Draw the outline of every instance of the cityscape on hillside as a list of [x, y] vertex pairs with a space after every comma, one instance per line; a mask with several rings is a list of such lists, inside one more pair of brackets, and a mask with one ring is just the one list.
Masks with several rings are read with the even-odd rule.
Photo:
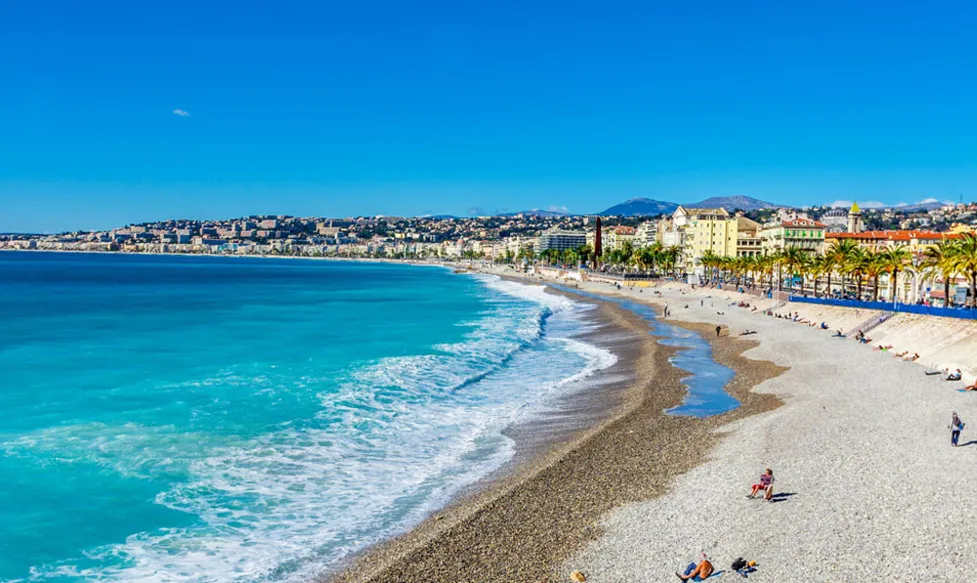
[[255, 216], [221, 220], [169, 220], [129, 225], [105, 231], [68, 232], [56, 235], [0, 234], [0, 249], [250, 255], [277, 255], [330, 257], [409, 259], [482, 259], [501, 262], [540, 257], [550, 249], [565, 250], [594, 245], [597, 215], [602, 219], [602, 250], [605, 255], [622, 248], [636, 249], [657, 244], [680, 249], [680, 265], [691, 269], [706, 252], [722, 257], [762, 255], [780, 248], [798, 246], [819, 254], [827, 241], [845, 232], [860, 232], [859, 240], [870, 239], [875, 248], [890, 240], [939, 238], [942, 233], [973, 232], [977, 222], [977, 202], [901, 208], [859, 209], [857, 223], [851, 225], [849, 209], [828, 207], [792, 208], [773, 205], [749, 209], [674, 205], [674, 210], [657, 216], [605, 214], [583, 216], [531, 211], [503, 216], [461, 217], [368, 217], [326, 218], [279, 216]]

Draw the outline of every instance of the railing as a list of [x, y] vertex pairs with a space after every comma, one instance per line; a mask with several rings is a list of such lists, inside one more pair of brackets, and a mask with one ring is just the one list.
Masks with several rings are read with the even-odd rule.
[[891, 312], [881, 312], [883, 313], [876, 314], [863, 322], [847, 331], [844, 335], [848, 337], [860, 331], [864, 334], [869, 332], [890, 318], [895, 313]]
[[871, 302], [855, 300], [847, 300], [823, 298], [816, 298], [792, 295], [788, 297], [791, 302], [807, 303], [885, 311], [964, 319], [977, 320], [977, 310], [968, 308], [943, 308], [912, 304], [906, 304], [883, 302]]
[[684, 280], [684, 276], [677, 277], [669, 274], [657, 274], [637, 272], [605, 272], [582, 268], [580, 271], [587, 274], [590, 277], [599, 277], [621, 281], [641, 281], [662, 280], [669, 281]]

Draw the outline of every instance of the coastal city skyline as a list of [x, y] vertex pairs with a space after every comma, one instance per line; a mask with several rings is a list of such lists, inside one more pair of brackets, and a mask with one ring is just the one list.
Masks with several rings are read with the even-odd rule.
[[[500, 208], [493, 210], [476, 207], [459, 213], [437, 212], [419, 214], [373, 213], [330, 214], [323, 213], [299, 214], [280, 212], [255, 212], [223, 216], [165, 216], [103, 224], [97, 227], [87, 226], [67, 221], [67, 226], [59, 229], [29, 229], [10, 222], [10, 217], [0, 217], [0, 235], [53, 235], [66, 233], [110, 231], [128, 226], [163, 222], [188, 221], [203, 223], [227, 221], [252, 217], [295, 217], [326, 220], [331, 219], [338, 220], [364, 218], [461, 219], [483, 217], [507, 217], [522, 215], [581, 217], [590, 216], [625, 216], [654, 218], [671, 213], [676, 206], [695, 207], [721, 206], [730, 210], [755, 210], [763, 208], [794, 208], [798, 209], [835, 208], [846, 209], [854, 203], [867, 210], [904, 210], [929, 209], [955, 205], [967, 202], [961, 192], [955, 199], [927, 197], [889, 203], [878, 200], [842, 199], [804, 204], [790, 204], [738, 195], [677, 202], [666, 197], [652, 198], [642, 196], [618, 200], [608, 199], [607, 208], [582, 212], [562, 205], [526, 206], [515, 209]], [[638, 207], [634, 209], [628, 208], [636, 203]], [[746, 201], [745, 205], [736, 201]]]
[[140, 583], [611, 583], [742, 578], [777, 583], [974, 580], [977, 463], [977, 163], [973, 25], [977, 3], [633, 1], [396, 1], [51, 0], [6, 3], [0, 12], [0, 425], [0, 581]]

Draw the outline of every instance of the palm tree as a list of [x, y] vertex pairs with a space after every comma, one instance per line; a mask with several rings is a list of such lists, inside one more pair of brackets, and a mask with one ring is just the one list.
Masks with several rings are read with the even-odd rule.
[[761, 277], [761, 281], [765, 275], [767, 279], [767, 287], [772, 289], [773, 281], [773, 276], [776, 260], [774, 254], [764, 255], [758, 258], [757, 263]]
[[[850, 239], [836, 239], [833, 244], [826, 254], [831, 260], [833, 265], [839, 272], [841, 276], [841, 283], [842, 297], [845, 297], [846, 287], [846, 281], [845, 276], [849, 260], [859, 247], [856, 242]], [[828, 292], [830, 296], [830, 275], [829, 273], [828, 284]]]
[[873, 301], [878, 301], [879, 281], [879, 277], [884, 271], [884, 265], [878, 252], [872, 251], [865, 252], [864, 270], [865, 274], [873, 283]]
[[894, 247], [894, 248], [882, 250], [878, 255], [879, 262], [882, 270], [890, 275], [892, 288], [892, 298], [894, 304], [897, 300], [898, 282], [898, 273], [905, 265], [911, 261], [911, 254], [903, 247]]
[[964, 233], [961, 239], [958, 239], [953, 246], [953, 250], [952, 255], [953, 259], [952, 264], [955, 271], [966, 276], [970, 284], [970, 307], [977, 308], [977, 234], [971, 233]]
[[805, 251], [797, 247], [790, 247], [783, 249], [780, 253], [780, 262], [787, 270], [787, 275], [790, 279], [789, 291], [793, 293], [793, 281], [800, 269], [807, 261], [807, 255]]
[[676, 246], [669, 246], [663, 250], [663, 262], [669, 272], [675, 275], [678, 263], [682, 256], [682, 251], [680, 247]]
[[956, 275], [956, 269], [955, 260], [953, 256], [956, 250], [955, 241], [942, 240], [935, 245], [928, 247], [924, 250], [924, 260], [922, 264], [922, 268], [929, 268], [942, 276], [944, 293], [944, 305], [948, 307], [952, 305], [952, 300], [950, 296], [950, 280]]
[[856, 247], [849, 256], [847, 260], [847, 270], [851, 275], [855, 277], [856, 293], [856, 299], [862, 300], [862, 292], [863, 280], [866, 273], [870, 257], [868, 253], [860, 247]]
[[656, 253], [652, 247], [643, 247], [635, 251], [634, 260], [638, 266], [644, 273], [650, 273], [657, 261]]
[[580, 246], [576, 249], [577, 255], [582, 263], [586, 264], [591, 262], [593, 258], [593, 250], [590, 246], [585, 244]]
[[625, 241], [620, 249], [619, 263], [623, 266], [625, 266], [630, 263], [631, 260], [634, 253], [634, 249], [633, 245], [631, 241]]
[[699, 260], [700, 263], [709, 273], [706, 278], [708, 280], [712, 280], [718, 278], [716, 271], [721, 264], [721, 258], [711, 250], [706, 250]]

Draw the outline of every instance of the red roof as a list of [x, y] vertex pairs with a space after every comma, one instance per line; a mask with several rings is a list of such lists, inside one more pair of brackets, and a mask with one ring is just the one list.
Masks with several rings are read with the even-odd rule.
[[797, 218], [792, 220], [782, 222], [782, 227], [801, 228], [827, 228], [827, 225], [816, 220], [801, 218]]
[[827, 233], [825, 238], [868, 240], [907, 241], [915, 239], [919, 240], [934, 241], [946, 239], [956, 239], [961, 237], [961, 234], [941, 233], [928, 231], [912, 230], [891, 230], [889, 231], [868, 231], [857, 233]]

